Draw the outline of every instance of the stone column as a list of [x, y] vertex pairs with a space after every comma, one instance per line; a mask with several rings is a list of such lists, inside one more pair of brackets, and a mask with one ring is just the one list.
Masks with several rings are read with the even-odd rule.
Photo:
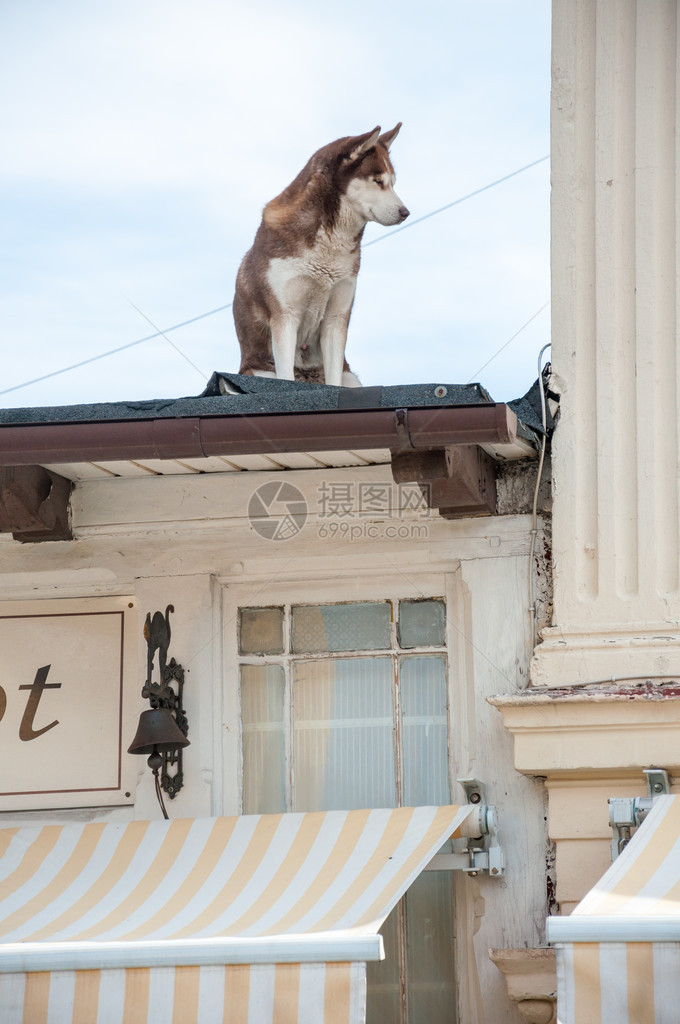
[[552, 170], [552, 361], [562, 405], [553, 448], [554, 496], [554, 619], [535, 652], [532, 669], [533, 685], [556, 686], [577, 683], [680, 675], [680, 554], [678, 472], [677, 185], [678, 175], [678, 0], [553, 0]]

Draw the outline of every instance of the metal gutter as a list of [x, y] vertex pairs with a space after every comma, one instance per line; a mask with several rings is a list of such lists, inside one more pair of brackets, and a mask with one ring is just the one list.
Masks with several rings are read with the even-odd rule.
[[387, 448], [404, 451], [459, 445], [512, 443], [516, 440], [517, 416], [505, 403], [484, 403], [476, 405], [267, 414], [107, 420], [0, 425], [0, 466], [128, 460], [198, 458], [215, 456]]

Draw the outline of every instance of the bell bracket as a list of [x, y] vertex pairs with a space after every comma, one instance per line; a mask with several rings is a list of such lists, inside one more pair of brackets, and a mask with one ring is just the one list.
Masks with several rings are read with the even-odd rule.
[[[147, 646], [147, 676], [142, 691], [142, 697], [148, 700], [152, 709], [164, 708], [170, 711], [184, 736], [188, 736], [188, 721], [183, 705], [184, 669], [173, 657], [168, 662], [168, 650], [171, 638], [170, 613], [174, 613], [174, 605], [168, 605], [165, 612], [147, 613], [143, 633]], [[162, 763], [160, 771], [160, 786], [173, 800], [183, 785], [182, 747], [160, 752]], [[156, 653], [158, 654], [158, 682], [154, 680], [154, 665]]]

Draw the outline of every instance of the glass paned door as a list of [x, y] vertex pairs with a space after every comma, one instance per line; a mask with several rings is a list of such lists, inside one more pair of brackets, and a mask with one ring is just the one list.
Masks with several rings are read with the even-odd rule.
[[[409, 600], [241, 609], [240, 625], [243, 780], [244, 813], [325, 810], [446, 804], [450, 802], [447, 661], [445, 645], [446, 608], [441, 598], [418, 601]], [[454, 1024], [456, 1003], [453, 968], [453, 891], [449, 872], [424, 872], [381, 928], [387, 959], [368, 965], [367, 1024]]]

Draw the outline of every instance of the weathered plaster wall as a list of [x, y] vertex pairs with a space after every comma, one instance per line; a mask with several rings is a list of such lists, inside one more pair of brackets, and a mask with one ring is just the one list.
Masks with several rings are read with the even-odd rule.
[[[192, 744], [185, 750], [185, 787], [168, 806], [172, 817], [239, 812], [234, 752], [239, 750], [235, 668], [226, 648], [235, 622], [227, 607], [236, 594], [248, 604], [266, 603], [274, 588], [294, 590], [308, 600], [323, 587], [359, 596], [376, 587], [416, 597], [427, 587], [448, 597], [450, 612], [449, 641], [453, 779], [475, 775], [487, 784], [489, 801], [497, 805], [509, 870], [503, 880], [461, 877], [456, 880], [460, 1019], [472, 1024], [519, 1024], [518, 1010], [507, 1000], [504, 979], [487, 957], [488, 947], [537, 945], [542, 943], [546, 898], [543, 873], [546, 828], [543, 785], [521, 776], [512, 767], [511, 740], [485, 696], [526, 686], [531, 645], [527, 607], [531, 516], [515, 515], [455, 521], [395, 507], [386, 515], [363, 515], [357, 503], [359, 484], [393, 487], [388, 467], [365, 467], [357, 470], [303, 471], [92, 481], [77, 485], [73, 501], [74, 541], [23, 546], [4, 536], [0, 539], [0, 589], [3, 601], [133, 594], [139, 610], [138, 639], [139, 690], [145, 677], [146, 647], [141, 631], [145, 614], [173, 603], [171, 654], [186, 668], [185, 700]], [[247, 519], [248, 500], [260, 484], [283, 479], [299, 488], [310, 510], [304, 528], [288, 541], [274, 542], [258, 536]], [[19, 820], [119, 819], [159, 816], [145, 759], [141, 757], [134, 805], [115, 809], [34, 812], [2, 816], [4, 825]], [[320, 496], [327, 484], [350, 488], [347, 514], [333, 521], [354, 529], [329, 531], [331, 518], [321, 515]]]

